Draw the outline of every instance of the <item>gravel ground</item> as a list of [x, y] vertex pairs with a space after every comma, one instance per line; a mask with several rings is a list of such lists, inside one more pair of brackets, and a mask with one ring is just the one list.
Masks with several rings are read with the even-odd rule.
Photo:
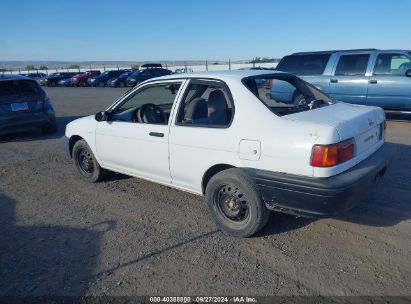
[[103, 88], [46, 88], [55, 105], [60, 129], [57, 135], [43, 136], [34, 132], [5, 138], [0, 145], [0, 295], [411, 295], [411, 122], [388, 122], [388, 142], [398, 149], [393, 164], [380, 183], [356, 208], [338, 218], [315, 220], [273, 213], [267, 227], [257, 236], [247, 239], [230, 238], [217, 230], [209, 218], [202, 198], [135, 178], [113, 174], [104, 183], [90, 184], [81, 180], [70, 160], [64, 156], [58, 139], [63, 133], [65, 124], [75, 118], [104, 109], [126, 90]]

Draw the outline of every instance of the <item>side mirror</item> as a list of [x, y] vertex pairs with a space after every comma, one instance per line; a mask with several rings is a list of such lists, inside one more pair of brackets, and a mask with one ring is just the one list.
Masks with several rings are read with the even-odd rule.
[[101, 111], [103, 112], [99, 112], [95, 114], [95, 120], [99, 122], [103, 121], [107, 121], [109, 114], [107, 111]]
[[405, 76], [410, 77], [411, 77], [411, 69], [409, 69], [405, 72]]

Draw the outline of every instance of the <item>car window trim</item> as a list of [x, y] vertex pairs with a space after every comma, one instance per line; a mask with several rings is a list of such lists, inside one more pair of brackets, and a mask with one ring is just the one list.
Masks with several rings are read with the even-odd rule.
[[[232, 96], [231, 91], [228, 86], [224, 81], [219, 79], [205, 78], [187, 78], [188, 81], [185, 87], [184, 93], [182, 95], [177, 108], [176, 112], [174, 116], [174, 126], [183, 127], [189, 127], [215, 129], [226, 129], [230, 128], [234, 119], [235, 113], [235, 105], [234, 100]], [[222, 125], [204, 124], [186, 124], [177, 122], [178, 115], [181, 110], [186, 97], [189, 92], [188, 89], [192, 82], [208, 85], [211, 83], [216, 83], [220, 86], [226, 91], [229, 101], [227, 102], [231, 103], [232, 109], [232, 113], [230, 121], [227, 125], [223, 126]]]

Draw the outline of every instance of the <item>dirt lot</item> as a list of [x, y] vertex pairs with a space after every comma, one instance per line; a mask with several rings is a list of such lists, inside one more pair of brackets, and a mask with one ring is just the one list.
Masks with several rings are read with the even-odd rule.
[[113, 174], [106, 182], [89, 184], [81, 180], [70, 160], [64, 156], [58, 139], [62, 134], [65, 124], [74, 118], [102, 110], [125, 90], [106, 88], [51, 88], [47, 90], [55, 105], [60, 129], [56, 136], [44, 136], [33, 133], [7, 138], [0, 145], [0, 295], [278, 295], [411, 295], [411, 122], [388, 122], [388, 141], [397, 148], [394, 163], [381, 182], [356, 208], [336, 219], [314, 220], [273, 213], [270, 222], [260, 235], [247, 239], [239, 239], [226, 236], [217, 230], [209, 218], [202, 198], [141, 180]]

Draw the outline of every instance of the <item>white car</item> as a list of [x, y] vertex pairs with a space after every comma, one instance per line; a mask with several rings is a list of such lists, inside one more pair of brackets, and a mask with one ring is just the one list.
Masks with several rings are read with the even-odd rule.
[[[68, 124], [63, 139], [67, 151], [82, 177], [93, 182], [103, 179], [108, 170], [141, 178], [200, 195], [205, 196], [210, 215], [219, 228], [230, 235], [245, 237], [255, 234], [267, 223], [270, 210], [302, 216], [327, 217], [352, 207], [359, 199], [385, 171], [391, 160], [392, 154], [384, 144], [385, 116], [383, 110], [377, 107], [359, 106], [334, 101], [313, 86], [290, 74], [272, 71], [244, 70], [209, 72], [166, 76], [149, 80], [137, 86], [116, 101], [106, 110], [95, 115], [78, 119]], [[298, 105], [273, 99], [268, 86], [258, 86], [257, 83], [270, 84], [280, 82], [293, 88], [295, 93], [304, 96], [304, 102], [299, 101]]]

